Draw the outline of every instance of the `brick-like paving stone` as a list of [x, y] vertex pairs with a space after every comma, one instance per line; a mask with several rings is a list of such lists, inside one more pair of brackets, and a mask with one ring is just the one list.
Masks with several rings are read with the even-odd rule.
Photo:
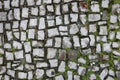
[[100, 0], [96, 1], [88, 0], [0, 0], [0, 80], [119, 80], [120, 78], [120, 3], [117, 4], [114, 0]]

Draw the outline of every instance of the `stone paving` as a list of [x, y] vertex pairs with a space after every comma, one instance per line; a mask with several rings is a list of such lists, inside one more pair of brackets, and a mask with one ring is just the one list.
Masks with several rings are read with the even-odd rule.
[[97, 0], [99, 1], [83, 0], [0, 0], [0, 80], [120, 80], [120, 4], [114, 4], [114, 0]]

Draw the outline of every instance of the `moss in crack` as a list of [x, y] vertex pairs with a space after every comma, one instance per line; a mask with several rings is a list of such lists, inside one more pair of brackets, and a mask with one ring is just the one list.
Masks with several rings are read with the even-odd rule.
[[120, 0], [114, 0], [114, 4], [120, 4]]
[[1, 53], [0, 52], [0, 57], [3, 57], [5, 55]]
[[17, 49], [16, 48], [12, 48], [12, 51], [13, 53], [17, 51]]
[[100, 76], [98, 75], [100, 74], [96, 74], [96, 78], [97, 80], [101, 80]]
[[70, 51], [72, 49], [70, 48], [65, 48], [66, 51]]

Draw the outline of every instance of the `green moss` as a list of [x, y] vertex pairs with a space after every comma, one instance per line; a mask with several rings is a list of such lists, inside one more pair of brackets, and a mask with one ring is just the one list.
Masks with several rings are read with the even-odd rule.
[[4, 56], [4, 55], [0, 53], [0, 57]]
[[86, 75], [81, 77], [82, 79], [80, 80], [89, 80], [89, 77]]
[[25, 40], [29, 42], [31, 40], [28, 38]]
[[96, 36], [98, 36], [100, 34], [97, 32], [92, 33]]
[[65, 48], [65, 50], [69, 51], [70, 50], [72, 49], [70, 48]]
[[99, 74], [96, 74], [97, 80], [101, 80]]
[[120, 4], [120, 0], [114, 0], [115, 5], [116, 4]]
[[12, 48], [12, 51], [13, 53], [16, 52], [17, 49], [16, 48]]

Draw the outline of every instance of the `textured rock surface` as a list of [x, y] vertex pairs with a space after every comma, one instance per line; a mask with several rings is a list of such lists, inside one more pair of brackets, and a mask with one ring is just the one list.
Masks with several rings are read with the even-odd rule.
[[115, 4], [115, 0], [58, 0], [0, 0], [0, 80], [120, 80], [120, 4]]

